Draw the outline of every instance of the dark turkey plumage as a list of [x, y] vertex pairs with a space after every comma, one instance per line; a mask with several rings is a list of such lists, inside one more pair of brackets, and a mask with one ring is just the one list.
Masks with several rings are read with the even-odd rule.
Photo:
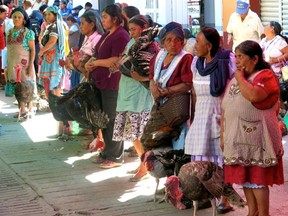
[[[137, 40], [130, 48], [127, 55], [125, 54], [124, 54], [119, 62], [120, 66], [121, 65], [119, 69], [124, 75], [131, 76], [130, 74], [131, 70], [135, 71], [140, 74], [140, 75], [145, 77], [149, 76], [149, 68], [150, 62], [153, 56], [158, 52], [160, 48], [158, 44], [154, 40], [154, 39], [157, 35], [159, 30], [157, 27], [151, 27], [147, 29], [146, 29], [142, 32], [140, 37]], [[149, 88], [149, 82], [147, 81], [145, 82], [140, 82], [147, 88]]]
[[[34, 88], [32, 83], [29, 81], [28, 80], [24, 81], [16, 82], [15, 87], [15, 96], [18, 103], [18, 106], [20, 110], [21, 105], [27, 106], [28, 110], [28, 117], [30, 116], [32, 109], [33, 91]], [[20, 115], [21, 111], [19, 110], [18, 121], [20, 120]]]
[[167, 193], [166, 194], [166, 199], [178, 209], [184, 209], [186, 208], [180, 201], [183, 195], [193, 201], [194, 211], [194, 216], [196, 216], [197, 209], [198, 205], [198, 200], [210, 199], [212, 204], [213, 210], [213, 215], [216, 215], [216, 198], [220, 198], [222, 195], [228, 199], [231, 204], [237, 205], [242, 207], [246, 204], [243, 200], [233, 188], [230, 184], [224, 184], [223, 179], [223, 169], [211, 162], [201, 161], [191, 162], [186, 164], [181, 167], [178, 177], [176, 176], [172, 176], [168, 177], [165, 184]]
[[162, 146], [155, 148], [144, 153], [141, 158], [142, 162], [146, 165], [147, 171], [148, 171], [150, 175], [154, 177], [156, 181], [156, 187], [154, 195], [154, 202], [156, 202], [156, 196], [160, 178], [168, 177], [169, 176], [173, 175], [177, 175], [180, 167], [184, 164], [190, 161], [190, 157], [185, 156], [183, 150], [173, 150], [172, 147], [168, 146]]
[[102, 110], [102, 106], [100, 96], [100, 91], [96, 88], [94, 84], [89, 82], [85, 82], [80, 84], [71, 90], [67, 93], [60, 97], [56, 96], [51, 93], [49, 95], [49, 105], [54, 117], [58, 121], [63, 121], [65, 125], [70, 121], [74, 121], [78, 122], [82, 126], [87, 129], [91, 129], [95, 138], [96, 138], [98, 133], [98, 129], [106, 128], [109, 121], [108, 116]]
[[[20, 121], [20, 116], [22, 115], [24, 110], [21, 110], [21, 106], [22, 108], [27, 106], [28, 110], [27, 117], [30, 117], [31, 115], [32, 108], [33, 92], [34, 88], [32, 82], [29, 81], [31, 80], [25, 80], [21, 79], [22, 67], [21, 65], [17, 64], [14, 67], [15, 72], [16, 72], [15, 96], [18, 103], [19, 111], [18, 117], [18, 121]], [[27, 78], [26, 76], [28, 75], [25, 75], [26, 79]]]

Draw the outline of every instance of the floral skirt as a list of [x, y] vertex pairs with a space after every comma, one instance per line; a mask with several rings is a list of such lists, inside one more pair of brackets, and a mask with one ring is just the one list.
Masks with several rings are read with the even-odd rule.
[[239, 165], [224, 165], [224, 182], [233, 184], [233, 183], [242, 185], [248, 182], [253, 184], [267, 186], [271, 186], [275, 184], [279, 185], [284, 183], [283, 163], [282, 159], [279, 159], [277, 165], [269, 167], [264, 168], [256, 166], [250, 166], [246, 167]]
[[150, 111], [144, 111], [140, 113], [132, 112], [126, 111], [128, 112], [117, 112], [114, 124], [113, 138], [111, 138], [115, 141], [130, 141], [132, 142], [136, 140], [140, 140], [141, 137], [145, 126], [149, 118]]

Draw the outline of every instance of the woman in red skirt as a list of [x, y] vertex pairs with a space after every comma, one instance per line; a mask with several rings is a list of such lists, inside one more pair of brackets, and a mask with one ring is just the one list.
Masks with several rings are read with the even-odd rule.
[[237, 70], [234, 77], [231, 81], [228, 86], [225, 93], [222, 104], [221, 145], [223, 151], [224, 161], [224, 174], [226, 183], [234, 183], [242, 185], [247, 200], [249, 212], [247, 216], [269, 216], [269, 186], [276, 184], [283, 184], [284, 182], [282, 157], [283, 155], [282, 136], [278, 126], [279, 94], [280, 92], [278, 82], [273, 73], [268, 63], [263, 60], [262, 51], [258, 43], [251, 41], [244, 41], [235, 49], [235, 53]]

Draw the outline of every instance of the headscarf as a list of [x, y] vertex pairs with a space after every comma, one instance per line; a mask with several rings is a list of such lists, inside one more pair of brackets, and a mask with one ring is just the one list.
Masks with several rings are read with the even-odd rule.
[[11, 14], [11, 19], [12, 17], [12, 15], [17, 12], [20, 12], [24, 17], [24, 26], [28, 28], [29, 30], [30, 28], [30, 24], [29, 17], [25, 10], [21, 7], [18, 7], [14, 9], [13, 10]]
[[167, 33], [172, 33], [176, 35], [176, 36], [182, 40], [184, 40], [184, 31], [182, 25], [176, 22], [171, 22], [169, 23], [161, 29], [161, 30], [158, 35], [159, 41], [160, 39], [161, 43], [163, 43], [165, 39]]
[[100, 16], [96, 10], [90, 9], [88, 11], [84, 12], [84, 14], [80, 17], [83, 18], [89, 23], [93, 22], [95, 25], [96, 30], [101, 36], [104, 32], [104, 30], [102, 25]]
[[56, 22], [58, 33], [58, 45], [61, 56], [63, 59], [65, 56], [65, 52], [66, 48], [65, 37], [64, 22], [60, 13], [58, 7], [54, 6], [49, 6], [44, 10], [44, 14], [46, 12], [51, 12], [56, 15]]

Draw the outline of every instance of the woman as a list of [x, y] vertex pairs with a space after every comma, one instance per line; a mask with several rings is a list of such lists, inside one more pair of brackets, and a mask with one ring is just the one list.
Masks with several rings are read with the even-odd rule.
[[94, 54], [94, 49], [101, 37], [101, 32], [103, 32], [103, 29], [100, 22], [99, 23], [96, 15], [95, 12], [91, 11], [87, 11], [81, 16], [80, 21], [80, 29], [81, 33], [85, 36], [84, 40], [79, 51], [73, 52], [72, 53], [67, 59], [68, 70], [69, 69], [76, 70], [77, 72], [82, 73], [80, 80], [84, 80], [85, 79], [84, 75], [87, 76], [84, 66], [88, 61]]
[[45, 19], [48, 25], [46, 27], [41, 40], [42, 48], [38, 54], [39, 58], [41, 58], [42, 62], [39, 75], [43, 84], [47, 98], [50, 91], [54, 94], [60, 96], [61, 92], [61, 85], [63, 84], [63, 80], [65, 73], [65, 68], [59, 65], [59, 61], [65, 59], [66, 44], [65, 39], [65, 35], [64, 22], [56, 6], [50, 6], [45, 9], [44, 13]]
[[[69, 43], [69, 47], [72, 49], [78, 49], [78, 46], [80, 38], [80, 31], [79, 26], [76, 19], [71, 15], [67, 17], [67, 24], [69, 28], [69, 37], [68, 41]], [[71, 89], [78, 85], [80, 81], [80, 74], [76, 72], [78, 71], [73, 70], [71, 71], [70, 82], [70, 87]]]
[[[232, 75], [236, 69], [235, 67], [234, 56], [232, 52], [228, 50], [224, 50], [220, 48], [220, 36], [216, 29], [209, 27], [204, 27], [198, 34], [196, 38], [195, 49], [197, 56], [193, 58], [192, 66], [194, 89], [193, 94], [196, 99], [194, 118], [194, 120], [188, 131], [185, 141], [185, 152], [187, 155], [191, 155], [191, 161], [208, 161], [213, 162], [221, 167], [223, 163], [222, 153], [220, 147], [220, 138], [221, 100], [227, 83], [232, 77]], [[232, 209], [225, 200], [217, 209], [219, 213], [224, 213]]]
[[[75, 76], [79, 76], [79, 81], [81, 82], [86, 81], [86, 77], [84, 76], [87, 76], [86, 71], [84, 66], [88, 61], [94, 54], [94, 49], [99, 40], [100, 40], [101, 36], [100, 32], [103, 32], [103, 30], [100, 22], [99, 22], [95, 12], [91, 11], [87, 11], [81, 16], [80, 21], [80, 27], [81, 35], [82, 33], [85, 37], [81, 47], [79, 51], [77, 50], [72, 52], [71, 55], [67, 56], [66, 62], [67, 60], [66, 68], [69, 70], [75, 71], [78, 75]], [[87, 129], [82, 129], [79, 133], [79, 134], [88, 135], [92, 133], [92, 131]], [[101, 140], [102, 136], [98, 138]], [[72, 75], [70, 76], [73, 76], [73, 72]], [[69, 21], [69, 16], [68, 19]]]
[[119, 56], [124, 50], [126, 45], [130, 39], [129, 35], [125, 29], [121, 25], [122, 21], [121, 10], [117, 5], [109, 5], [102, 11], [102, 25], [106, 31], [102, 36], [95, 48], [95, 54], [96, 60], [86, 63], [85, 67], [88, 72], [90, 72], [89, 77], [94, 80], [96, 86], [100, 91], [103, 111], [109, 116], [109, 122], [106, 129], [103, 129], [103, 136], [106, 147], [103, 152], [95, 162], [100, 163], [100, 168], [111, 168], [121, 166], [123, 161], [123, 142], [117, 142], [112, 140], [113, 130], [115, 118], [119, 83], [121, 74], [119, 72], [111, 74], [109, 71], [111, 64], [117, 61]]
[[288, 47], [287, 42], [285, 37], [281, 35], [282, 28], [280, 24], [278, 22], [272, 21], [266, 25], [264, 29], [264, 33], [266, 37], [261, 40], [260, 45], [263, 51], [264, 59], [266, 61], [270, 63], [271, 64], [271, 68], [279, 80], [282, 76], [281, 75], [281, 68], [288, 58]]
[[229, 84], [222, 103], [222, 122], [221, 145], [224, 157], [224, 175], [226, 183], [234, 183], [242, 185], [248, 204], [248, 216], [269, 216], [269, 190], [268, 186], [284, 183], [282, 157], [283, 153], [282, 138], [278, 125], [277, 115], [279, 95], [279, 87], [275, 76], [268, 63], [263, 60], [262, 50], [258, 43], [251, 41], [245, 41], [235, 48], [235, 52], [237, 69], [235, 76]]
[[[35, 84], [35, 71], [34, 67], [35, 49], [35, 45], [34, 41], [35, 39], [35, 35], [33, 31], [28, 29], [29, 25], [29, 21], [28, 16], [24, 9], [20, 7], [13, 9], [11, 15], [14, 25], [14, 27], [8, 30], [8, 33], [6, 37], [7, 45], [7, 84], [10, 85], [10, 84], [14, 85], [16, 78], [16, 73], [15, 66], [20, 64], [21, 70], [21, 80], [23, 81], [28, 80]], [[26, 115], [26, 109], [25, 104], [21, 103], [20, 112], [20, 116], [22, 117]]]
[[[150, 72], [149, 76], [150, 80], [150, 90], [154, 99], [156, 102], [153, 106], [150, 115], [150, 117], [145, 127], [141, 141], [145, 149], [153, 148], [153, 140], [152, 133], [168, 123], [158, 109], [159, 102], [161, 104], [174, 94], [186, 92], [190, 91], [192, 87], [192, 73], [191, 71], [192, 55], [184, 51], [183, 52], [184, 42], [184, 32], [182, 27], [179, 23], [171, 22], [162, 28], [158, 35], [159, 40], [164, 48], [160, 50], [158, 54], [151, 60], [150, 67]], [[183, 149], [183, 143], [174, 143], [175, 149]], [[163, 140], [161, 139], [156, 145], [161, 145]]]
[[[132, 70], [131, 73], [131, 78], [123, 73], [120, 79], [117, 103], [115, 124], [114, 125], [113, 140], [118, 141], [128, 141], [132, 142], [134, 146], [139, 157], [141, 157], [144, 152], [143, 146], [140, 141], [144, 126], [146, 125], [152, 105], [153, 101], [150, 91], [142, 85], [139, 81], [149, 81], [149, 77], [140, 76], [137, 72]], [[125, 50], [125, 54], [128, 55], [128, 51], [141, 35], [142, 31], [148, 28], [149, 23], [145, 16], [141, 15], [136, 15], [130, 19], [128, 23], [131, 39], [127, 45]], [[134, 177], [130, 178], [130, 181], [137, 181], [141, 180], [145, 176], [147, 172], [146, 168], [142, 162], [137, 169], [135, 173]], [[159, 51], [159, 47], [156, 41], [151, 44], [146, 51], [154, 54]]]
[[128, 24], [129, 20], [130, 19], [135, 16], [138, 15], [140, 15], [140, 13], [139, 9], [134, 6], [128, 6], [123, 8], [122, 7], [122, 11], [123, 23], [122, 24], [125, 29], [129, 32], [129, 28]]
[[[5, 41], [5, 34], [4, 36], [5, 28], [5, 20], [7, 16], [7, 8], [2, 5], [0, 5], [0, 54], [1, 58], [0, 61], [2, 61], [2, 57], [4, 53], [4, 52], [1, 51], [4, 50], [6, 46]], [[3, 89], [3, 87], [2, 83], [5, 83], [1, 81], [2, 77], [1, 75], [0, 77], [0, 89], [4, 90]]]

